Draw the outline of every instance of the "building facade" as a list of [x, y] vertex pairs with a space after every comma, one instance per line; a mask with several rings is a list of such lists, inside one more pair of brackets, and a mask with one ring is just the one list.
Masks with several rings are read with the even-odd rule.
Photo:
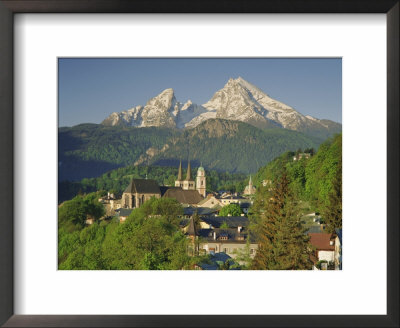
[[180, 161], [178, 172], [177, 180], [175, 182], [175, 187], [179, 187], [183, 190], [197, 190], [199, 194], [203, 197], [207, 196], [206, 195], [206, 180], [205, 171], [203, 167], [201, 165], [198, 169], [196, 178], [196, 182], [192, 179], [192, 175], [190, 161], [188, 163], [187, 173], [185, 179], [183, 179], [182, 168], [182, 162]]
[[122, 208], [137, 208], [141, 206], [144, 202], [148, 200], [152, 197], [161, 198], [161, 193], [158, 184], [155, 180], [141, 179], [132, 179], [129, 185], [125, 190], [122, 196], [121, 202]]
[[206, 196], [206, 179], [204, 167], [200, 166], [197, 171], [196, 184], [196, 189], [199, 193], [199, 194], [205, 198]]

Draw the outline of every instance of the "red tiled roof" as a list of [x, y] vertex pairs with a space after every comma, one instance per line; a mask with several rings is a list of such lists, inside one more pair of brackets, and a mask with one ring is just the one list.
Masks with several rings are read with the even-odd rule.
[[332, 238], [332, 234], [330, 233], [309, 233], [310, 239], [310, 243], [318, 250], [330, 250], [334, 251], [335, 247], [334, 245], [330, 245], [330, 241]]

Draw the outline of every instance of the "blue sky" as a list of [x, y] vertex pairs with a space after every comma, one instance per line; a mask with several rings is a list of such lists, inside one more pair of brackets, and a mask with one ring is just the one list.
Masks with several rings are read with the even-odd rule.
[[167, 88], [173, 88], [178, 101], [185, 102], [189, 99], [198, 104], [206, 103], [217, 90], [221, 89], [230, 78], [241, 77], [260, 88], [271, 97], [285, 103], [305, 115], [309, 115], [322, 119], [328, 119], [338, 122], [342, 122], [342, 66], [341, 59], [295, 59], [251, 58], [247, 59], [187, 58], [166, 59], [154, 58], [98, 58], [60, 58], [59, 63], [59, 126], [71, 126], [83, 123], [99, 123], [111, 113], [125, 110], [138, 105], [144, 105], [148, 100]]

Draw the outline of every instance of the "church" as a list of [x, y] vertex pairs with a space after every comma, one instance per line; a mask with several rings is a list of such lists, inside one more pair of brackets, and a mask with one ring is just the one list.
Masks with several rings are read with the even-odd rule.
[[197, 171], [196, 181], [192, 180], [191, 166], [189, 161], [185, 180], [183, 179], [182, 168], [182, 162], [180, 162], [179, 166], [177, 179], [174, 187], [162, 186], [161, 188], [155, 180], [147, 179], [132, 179], [129, 185], [123, 193], [121, 201], [121, 208], [136, 208], [141, 206], [146, 201], [153, 197], [159, 198], [162, 197], [175, 199], [180, 203], [184, 205], [197, 205], [206, 195], [206, 179], [204, 167], [200, 166]]
[[183, 180], [182, 175], [182, 162], [180, 161], [177, 180], [175, 182], [175, 187], [179, 187], [183, 190], [197, 190], [199, 194], [203, 197], [207, 196], [206, 195], [206, 180], [205, 171], [203, 167], [201, 165], [198, 169], [196, 179], [196, 183], [191, 177], [191, 169], [190, 160], [188, 163], [186, 178], [187, 179]]

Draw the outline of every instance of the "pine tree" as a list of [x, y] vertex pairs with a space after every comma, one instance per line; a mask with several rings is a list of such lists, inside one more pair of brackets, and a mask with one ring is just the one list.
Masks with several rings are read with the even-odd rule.
[[256, 221], [255, 230], [259, 245], [257, 252], [252, 264], [252, 269], [285, 270], [311, 269], [310, 254], [310, 248], [308, 242], [308, 237], [301, 226], [299, 216], [296, 207], [295, 201], [289, 189], [289, 183], [286, 171], [285, 169], [272, 190], [267, 190], [263, 189], [256, 199], [253, 210]]
[[329, 203], [322, 212], [322, 214], [327, 226], [326, 228], [328, 232], [334, 232], [335, 228], [342, 228], [342, 161], [340, 156], [337, 168], [337, 172], [333, 181], [333, 186], [332, 190], [329, 195], [328, 202]]

